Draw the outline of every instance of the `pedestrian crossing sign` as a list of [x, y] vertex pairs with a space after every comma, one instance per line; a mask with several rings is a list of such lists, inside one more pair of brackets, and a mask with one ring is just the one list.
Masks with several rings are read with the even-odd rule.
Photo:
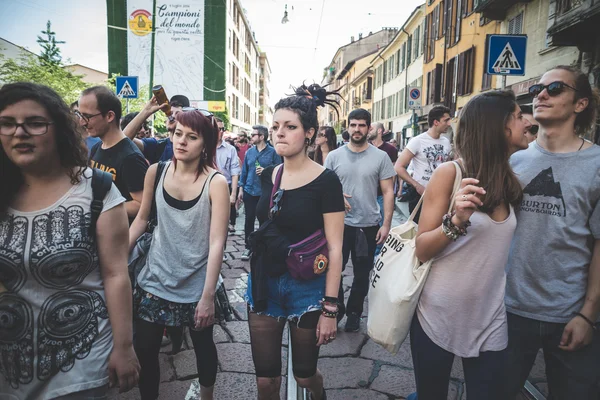
[[116, 79], [116, 93], [118, 97], [127, 99], [128, 98], [138, 98], [138, 76], [117, 76]]
[[487, 68], [486, 72], [491, 75], [514, 75], [521, 76], [525, 75], [525, 68], [527, 41], [527, 35], [501, 35], [493, 34], [487, 36]]

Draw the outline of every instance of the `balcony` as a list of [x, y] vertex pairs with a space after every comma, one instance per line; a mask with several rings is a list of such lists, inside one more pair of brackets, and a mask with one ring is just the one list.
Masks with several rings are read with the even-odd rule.
[[548, 30], [548, 34], [552, 36], [552, 45], [559, 46], [577, 46], [581, 52], [592, 51], [597, 40], [598, 35], [597, 27], [600, 23], [600, 0], [557, 0], [555, 14], [553, 22], [551, 26]]
[[474, 11], [483, 14], [483, 17], [493, 20], [505, 20], [507, 10], [519, 3], [529, 3], [533, 0], [474, 0]]

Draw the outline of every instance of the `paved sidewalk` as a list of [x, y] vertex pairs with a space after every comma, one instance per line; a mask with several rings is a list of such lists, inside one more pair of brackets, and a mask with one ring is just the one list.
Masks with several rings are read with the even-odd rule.
[[[321, 348], [319, 366], [324, 375], [328, 400], [348, 400], [352, 399], [377, 400], [403, 399], [415, 390], [415, 386], [409, 339], [404, 343], [397, 355], [392, 355], [369, 339], [366, 334], [367, 309], [366, 305], [359, 333], [338, 332], [336, 341]], [[248, 329], [246, 306], [243, 300], [249, 271], [249, 263], [239, 260], [244, 249], [243, 230], [243, 213], [237, 220], [237, 232], [228, 238], [226, 251], [230, 259], [223, 264], [222, 272], [236, 319], [223, 327], [215, 326], [215, 342], [218, 350], [219, 364], [215, 393], [215, 399], [255, 400], [257, 396]], [[175, 356], [166, 355], [171, 345], [162, 348], [160, 356], [161, 376], [160, 399], [199, 399], [195, 358], [190, 339], [186, 332], [184, 350]], [[453, 367], [448, 400], [466, 400], [464, 378], [461, 361], [457, 357]], [[546, 388], [543, 359], [539, 356], [530, 379], [542, 393], [546, 394]], [[110, 391], [109, 399], [140, 399], [137, 389], [121, 395], [114, 389]], [[343, 275], [343, 284], [347, 294], [352, 281], [352, 267], [348, 265]], [[286, 376], [287, 348], [286, 331], [282, 353], [282, 374]], [[397, 208], [394, 218], [394, 226], [405, 220]], [[285, 398], [285, 379], [282, 379], [281, 398]], [[338, 325], [343, 328], [345, 319]]]

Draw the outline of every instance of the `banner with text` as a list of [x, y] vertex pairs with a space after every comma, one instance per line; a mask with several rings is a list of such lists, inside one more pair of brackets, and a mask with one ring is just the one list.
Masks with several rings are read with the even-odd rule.
[[[204, 100], [204, 42], [205, 0], [158, 0], [156, 8], [156, 26], [154, 72], [153, 85], [159, 84], [163, 86], [168, 97], [178, 94], [186, 95], [190, 100]], [[152, 0], [127, 0], [128, 27], [127, 40], [128, 74], [139, 76], [140, 85], [148, 85], [150, 81], [150, 64], [152, 36]]]

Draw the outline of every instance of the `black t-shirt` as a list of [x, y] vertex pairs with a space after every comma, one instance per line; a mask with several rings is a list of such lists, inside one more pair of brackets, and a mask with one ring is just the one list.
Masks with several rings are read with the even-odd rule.
[[145, 175], [148, 168], [148, 163], [136, 145], [129, 138], [124, 138], [111, 148], [105, 149], [101, 148], [101, 142], [94, 145], [91, 151], [90, 166], [112, 174], [114, 183], [119, 190], [122, 196], [128, 201], [132, 200], [130, 193], [143, 191]]
[[[326, 169], [315, 179], [306, 185], [298, 188], [284, 191], [279, 215], [275, 219], [275, 223], [280, 230], [292, 243], [296, 243], [309, 236], [319, 229], [324, 228], [323, 213], [341, 212], [345, 210], [342, 187], [341, 183], [337, 175], [333, 171]], [[261, 175], [262, 193], [257, 205], [257, 216], [260, 223], [264, 223], [268, 218], [271, 195], [273, 187], [272, 174], [275, 166], [271, 166], [264, 169]]]
[[[383, 142], [383, 144], [377, 148], [387, 153], [390, 159], [395, 166], [395, 164], [398, 158], [398, 151], [394, 146], [387, 142]], [[380, 185], [378, 185], [377, 193], [378, 197], [383, 195]]]

